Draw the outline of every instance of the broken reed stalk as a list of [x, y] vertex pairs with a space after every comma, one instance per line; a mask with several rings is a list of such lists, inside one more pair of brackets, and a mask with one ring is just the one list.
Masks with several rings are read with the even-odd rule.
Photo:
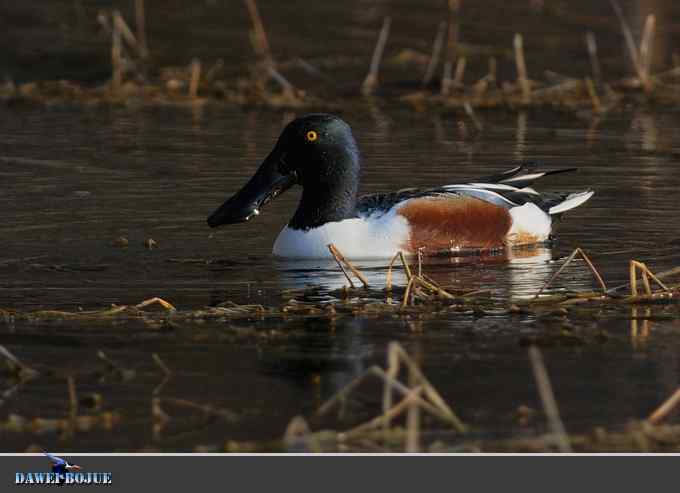
[[587, 48], [588, 53], [591, 65], [592, 75], [594, 80], [596, 84], [600, 84], [602, 80], [602, 73], [597, 51], [597, 45], [595, 35], [589, 31], [585, 36]]
[[4, 346], [0, 345], [0, 356], [2, 356], [10, 363], [10, 367], [14, 370], [20, 370], [24, 366], [16, 356], [15, 356], [7, 349]]
[[408, 280], [410, 280], [412, 276], [412, 273], [409, 265], [402, 251], [399, 251], [398, 253], [403, 266], [404, 266]]
[[98, 358], [105, 362], [108, 368], [108, 372], [117, 378], [123, 381], [128, 381], [132, 379], [136, 376], [136, 371], [133, 369], [128, 369], [124, 368], [109, 358], [102, 350], [98, 350], [97, 355]]
[[70, 374], [67, 378], [67, 382], [69, 397], [69, 412], [71, 419], [75, 418], [78, 414], [78, 402], [74, 377]]
[[389, 34], [391, 22], [391, 17], [385, 17], [379, 36], [374, 49], [369, 71], [365, 79], [362, 84], [361, 91], [364, 96], [370, 96], [375, 90], [378, 84], [378, 77], [381, 60], [383, 56], [384, 50]]
[[200, 60], [196, 58], [191, 60], [190, 70], [191, 74], [190, 78], [189, 93], [189, 97], [194, 100], [197, 99], [198, 93], [198, 88], [200, 81], [201, 70], [202, 66]]
[[290, 100], [296, 97], [293, 85], [279, 72], [276, 69], [267, 37], [267, 31], [265, 31], [263, 22], [254, 0], [245, 0], [253, 27], [251, 39], [252, 45], [262, 67], [264, 67], [263, 74], [264, 78], [272, 78], [276, 83], [280, 85], [283, 92], [284, 97]]
[[[655, 274], [656, 279], [664, 279], [671, 276], [675, 275], [680, 274], [680, 267], [675, 267], [675, 268]], [[610, 289], [607, 293], [613, 293], [632, 286], [630, 282], [629, 283], [623, 284]], [[632, 276], [631, 279], [632, 281]]]
[[259, 62], [264, 82], [269, 78], [273, 79], [282, 89], [284, 97], [290, 100], [295, 99], [296, 95], [293, 85], [279, 72], [276, 70], [265, 28], [257, 7], [255, 0], [244, 0], [246, 4], [253, 26], [253, 31], [251, 31], [251, 41], [254, 50]]
[[[409, 401], [406, 422], [406, 453], [415, 453], [419, 452], [420, 446], [420, 408], [414, 400], [407, 397]], [[409, 370], [408, 381], [409, 386], [415, 390], [422, 388], [417, 385], [418, 380], [412, 369]]]
[[27, 380], [36, 377], [39, 373], [22, 362], [12, 353], [4, 346], [0, 345], [0, 356], [4, 357], [7, 360], [10, 371], [17, 374], [21, 379]]
[[9, 399], [21, 388], [22, 384], [20, 381], [19, 383], [17, 383], [11, 387], [5, 390], [0, 393], [0, 407], [2, 407], [7, 401]]
[[451, 77], [457, 54], [458, 35], [459, 31], [458, 16], [461, 4], [461, 0], [448, 0], [447, 4], [448, 8], [447, 27], [447, 47], [445, 61], [443, 69], [443, 75], [441, 85], [441, 96], [449, 96], [452, 88], [452, 81]]
[[403, 361], [410, 373], [412, 372], [414, 380], [424, 387], [424, 391], [426, 396], [432, 403], [446, 414], [459, 432], [465, 433], [468, 429], [457, 416], [427, 379], [418, 366], [399, 343], [392, 341], [388, 347], [388, 368], [394, 368], [393, 374], [397, 376], [399, 369], [399, 363]]
[[[393, 389], [397, 387], [392, 382], [397, 381], [399, 370], [398, 364], [393, 364], [390, 351], [390, 347], [388, 345], [386, 376], [385, 382], [383, 388], [383, 396], [382, 405], [383, 414], [387, 414], [392, 405], [393, 399]], [[383, 431], [388, 432], [391, 423], [389, 418], [384, 423]], [[406, 295], [403, 299], [407, 299]]]
[[219, 417], [228, 421], [233, 422], [238, 421], [238, 415], [232, 411], [227, 409], [212, 407], [214, 406], [201, 404], [185, 399], [163, 397], [161, 401], [183, 408], [198, 410], [207, 415]]
[[363, 284], [364, 288], [368, 288], [369, 286], [368, 282], [364, 275], [348, 260], [344, 257], [342, 253], [332, 244], [328, 244], [327, 246], [331, 254], [335, 259], [350, 283], [351, 287], [354, 287], [353, 283], [345, 270], [342, 266], [341, 263], [345, 264], [350, 270]]
[[569, 439], [559, 414], [559, 411], [541, 352], [537, 347], [533, 346], [529, 348], [529, 357], [531, 362], [532, 368], [543, 406], [545, 412], [551, 429], [556, 438], [556, 442], [560, 452], [569, 453], [572, 451]]
[[163, 372], [168, 377], [172, 375], [172, 371], [170, 369], [163, 361], [157, 353], [152, 353], [152, 358], [157, 365]]
[[417, 277], [412, 274], [403, 252], [399, 251], [393, 256], [389, 264], [386, 279], [386, 290], [388, 293], [388, 303], [392, 287], [392, 274], [394, 263], [398, 257], [400, 258], [406, 274], [408, 282], [405, 290], [404, 297], [402, 301], [402, 308], [406, 307], [409, 303], [411, 293], [416, 284], [421, 284], [424, 288], [433, 292], [439, 296], [450, 299], [454, 299], [455, 297], [443, 289], [436, 285], [434, 281], [430, 279], [422, 273], [422, 247], [418, 251], [418, 267], [419, 273]]
[[486, 75], [473, 84], [473, 91], [476, 96], [480, 97], [484, 95], [488, 90], [489, 86], [493, 87], [497, 87], [496, 75], [497, 69], [496, 64], [496, 60], [494, 57], [490, 57], [488, 61], [488, 70]]
[[[455, 299], [455, 296], [438, 286], [434, 280], [430, 278], [427, 275], [423, 275], [418, 278], [418, 282], [424, 286], [425, 288], [435, 292], [438, 295], [448, 299]], [[478, 290], [465, 294], [463, 297], [478, 293], [483, 291], [485, 292], [488, 290]]]
[[530, 103], [531, 97], [530, 81], [528, 77], [523, 46], [523, 38], [521, 34], [517, 33], [514, 38], [514, 47], [516, 68], [518, 80], [522, 94], [522, 102], [526, 104]]
[[631, 306], [631, 316], [630, 320], [631, 332], [630, 330], [632, 344], [634, 349], [637, 349], [638, 337], [645, 338], [650, 334], [650, 326], [651, 310], [649, 307], [645, 308], [645, 312], [642, 321], [642, 326], [640, 332], [638, 329], [638, 319], [639, 321], [638, 308], [635, 306]]
[[590, 98], [594, 113], [602, 113], [602, 105], [594, 84], [591, 78], [587, 77], [585, 80], [586, 87]]
[[142, 54], [138, 43], [136, 38], [122, 16], [119, 11], [115, 11], [113, 20], [114, 26], [118, 25], [118, 29], [122, 37], [128, 45], [131, 48], [137, 52], [141, 56]]
[[468, 116], [473, 123], [477, 131], [483, 131], [483, 125], [477, 117], [470, 103], [466, 101], [463, 105], [465, 111]]
[[[329, 412], [336, 404], [344, 402], [350, 395], [352, 391], [362, 383], [370, 376], [376, 373], [377, 370], [382, 371], [378, 366], [373, 366], [347, 384], [340, 390], [325, 402], [317, 409], [316, 414], [318, 416], [322, 416]], [[378, 374], [379, 378], [380, 374]]]
[[451, 92], [451, 88], [453, 84], [452, 79], [452, 72], [453, 70], [451, 62], [447, 60], [444, 64], [443, 71], [441, 86], [441, 96], [449, 96]]
[[351, 288], [355, 288], [355, 286], [351, 278], [347, 272], [342, 262], [330, 245], [328, 247], [336, 262], [338, 266], [341, 270], [345, 276]]
[[118, 11], [114, 11], [112, 15], [112, 47], [111, 51], [112, 69], [112, 78], [111, 82], [112, 86], [112, 91], [114, 94], [118, 93], [121, 87], [123, 78], [122, 44], [121, 39], [120, 24], [119, 19], [122, 17]]
[[464, 87], [463, 83], [466, 65], [466, 58], [462, 56], [457, 59], [455, 71], [454, 76], [452, 83], [453, 87], [459, 89]]
[[493, 85], [496, 85], [497, 79], [497, 61], [495, 57], [490, 57], [488, 63], [488, 73], [489, 83]]
[[[392, 368], [388, 368], [389, 374], [381, 368], [374, 366], [371, 372], [385, 382], [385, 391], [395, 390], [404, 396], [407, 396], [413, 390], [398, 380], [397, 380]], [[437, 407], [422, 398], [419, 398], [414, 400], [424, 409], [443, 420], [451, 423], [452, 425], [457, 426], [458, 422], [450, 416], [448, 412]], [[387, 412], [392, 406], [386, 404], [391, 401], [391, 395], [387, 392], [390, 398], [383, 400], [383, 412]]]
[[153, 353], [152, 358], [157, 365], [164, 373], [164, 377], [162, 381], [156, 386], [152, 392], [152, 396], [158, 396], [162, 390], [172, 377], [172, 372], [169, 367], [165, 364], [157, 353]]
[[653, 42], [656, 24], [655, 15], [649, 14], [646, 19], [640, 44], [640, 50], [641, 84], [646, 92], [651, 89], [651, 66]]
[[603, 294], [607, 295], [607, 287], [602, 277], [588, 257], [581, 248], [576, 248], [557, 271], [541, 288], [533, 298], [533, 299], [537, 299], [542, 293], [546, 289], [556, 280], [563, 271], [574, 259], [578, 254], [585, 261], [589, 269], [602, 288]]
[[312, 76], [322, 79], [326, 81], [330, 81], [332, 79], [324, 73], [311, 63], [301, 57], [295, 58], [295, 63], [307, 73]]
[[269, 63], [272, 63], [272, 59], [271, 52], [265, 29], [256, 4], [255, 0], [244, 0], [246, 4], [253, 26], [253, 45], [257, 55]]
[[162, 306], [166, 311], [171, 313], [176, 311], [176, 308], [170, 303], [158, 297], [154, 297], [143, 301], [136, 305], [131, 306], [125, 305], [112, 305], [110, 309], [72, 312], [53, 310], [41, 310], [31, 313], [35, 317], [60, 318], [66, 319], [85, 320], [93, 319], [98, 320], [117, 317], [125, 315], [139, 316], [141, 309], [151, 305], [158, 304]]
[[412, 276], [409, 280], [405, 289], [401, 306], [402, 308], [406, 308], [410, 303], [411, 296], [416, 278]]
[[433, 43], [432, 53], [422, 81], [422, 86], [425, 87], [431, 83], [436, 68], [439, 62], [444, 42], [444, 37], [446, 33], [447, 24], [444, 20], [439, 24], [436, 36]]
[[[376, 365], [371, 367], [344, 387], [321, 406], [316, 413], [317, 416], [325, 415], [332, 408], [348, 399], [351, 393], [370, 376], [375, 376], [383, 381], [383, 411], [382, 415], [352, 429], [351, 433], [382, 425], [384, 431], [388, 431], [392, 419], [408, 408], [409, 398], [424, 410], [450, 424], [458, 431], [462, 433], [466, 432], [465, 426], [424, 376], [416, 364], [399, 344], [395, 342], [391, 342], [388, 347], [387, 359], [388, 363], [386, 371]], [[401, 361], [406, 365], [410, 375], [409, 386], [403, 383], [397, 379]], [[396, 407], [392, 405], [392, 394], [393, 390], [405, 397]], [[420, 388], [424, 395], [420, 396], [420, 391], [415, 391]], [[397, 413], [394, 409], [399, 405]]]
[[355, 427], [346, 432], [345, 435], [354, 436], [362, 434], [369, 430], [382, 426], [401, 414], [415, 404], [416, 400], [423, 391], [423, 387], [417, 387], [408, 391], [407, 396], [394, 406], [390, 407], [387, 412]]
[[647, 296], [652, 296], [653, 292], [651, 288], [650, 278], [666, 292], [670, 292], [669, 287], [664, 284], [659, 278], [661, 276], [657, 276], [643, 263], [635, 260], [631, 260], [629, 269], [630, 275], [630, 282], [631, 294], [634, 298], [638, 296], [638, 288], [637, 281], [638, 279], [637, 272], [640, 271], [642, 282]]
[[386, 278], [386, 290], [388, 293], [391, 292], [392, 288], [392, 272], [394, 263], [399, 256], [401, 252], [397, 252], [392, 258], [389, 263]]
[[643, 76], [643, 72], [639, 57], [637, 46], [636, 46], [632, 32], [624, 16], [618, 0], [610, 0], [610, 3], [619, 21], [633, 67], [636, 74], [642, 82]]
[[[162, 306], [166, 311], [176, 311], [176, 307], [170, 303], [163, 299], [159, 297], [154, 297], [143, 301], [136, 305], [135, 306], [136, 309], [140, 309], [154, 304], [158, 304]], [[127, 307], [123, 306], [122, 308], [124, 309]]]
[[[418, 276], [413, 275], [410, 267], [402, 251], [397, 253], [404, 267], [407, 278], [407, 283], [403, 297], [401, 307], [406, 308], [411, 303], [411, 299], [417, 283], [421, 284], [426, 288], [449, 299], [454, 297], [442, 289], [424, 279], [422, 275], [422, 253], [419, 248], [418, 253], [419, 265], [418, 263], [419, 272]], [[391, 270], [388, 273], [391, 287]]]
[[74, 433], [76, 428], [76, 422], [78, 415], [78, 401], [74, 377], [70, 374], [67, 378], [67, 382], [69, 398], [69, 425], [68, 434], [70, 435]]
[[629, 275], [630, 279], [629, 283], [631, 291], [631, 296], [638, 296], [637, 279], [637, 267], [635, 263], [631, 260], [629, 264]]
[[605, 283], [602, 277], [599, 272], [589, 258], [581, 248], [577, 248], [577, 251], [581, 256], [586, 263], [589, 269], [602, 288], [603, 294], [607, 294], [607, 288]]
[[159, 441], [161, 437], [161, 434], [164, 428], [171, 420], [170, 416], [162, 409], [161, 402], [161, 398], [157, 397], [152, 397], [151, 402], [152, 431], [153, 441]]
[[654, 411], [646, 420], [653, 425], [657, 425], [677, 407], [680, 402], [680, 387], [675, 392]]
[[145, 27], [145, 7], [144, 0], [135, 0], [135, 10], [136, 24], [137, 38], [139, 45], [139, 51], [141, 59], [145, 59], [149, 56]]
[[269, 64], [267, 68], [267, 72], [269, 76], [276, 82], [277, 82], [282, 89], [284, 96], [290, 99], [295, 98], [295, 93], [294, 86], [278, 71], [276, 69], [273, 64]]

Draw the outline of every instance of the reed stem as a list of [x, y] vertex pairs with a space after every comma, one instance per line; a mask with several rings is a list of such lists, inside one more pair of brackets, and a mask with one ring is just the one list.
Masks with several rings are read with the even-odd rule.
[[531, 92], [529, 78], [528, 78], [523, 45], [523, 38], [521, 34], [517, 33], [514, 38], [514, 46], [515, 58], [518, 81], [522, 94], [522, 102], [527, 105], [531, 100]]
[[361, 91], [364, 96], [372, 95], [377, 87], [380, 64], [384, 53], [384, 50], [389, 34], [391, 22], [391, 17], [385, 17], [373, 54], [370, 66], [369, 71], [361, 87]]

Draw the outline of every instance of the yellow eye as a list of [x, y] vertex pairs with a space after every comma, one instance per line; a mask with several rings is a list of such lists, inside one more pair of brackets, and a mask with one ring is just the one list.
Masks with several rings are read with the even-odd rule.
[[306, 139], [311, 142], [316, 141], [318, 137], [318, 134], [314, 131], [308, 131], [306, 135]]

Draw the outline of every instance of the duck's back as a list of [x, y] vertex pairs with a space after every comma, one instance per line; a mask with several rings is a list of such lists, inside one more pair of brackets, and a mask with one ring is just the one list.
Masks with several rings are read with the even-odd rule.
[[284, 228], [274, 246], [274, 255], [292, 258], [314, 258], [329, 257], [328, 244], [332, 243], [347, 256], [353, 258], [389, 258], [399, 251], [412, 255], [422, 248], [427, 253], [457, 252], [472, 250], [490, 250], [543, 242], [549, 239], [553, 217], [582, 204], [592, 196], [593, 192], [540, 194], [530, 187], [533, 181], [544, 176], [570, 170], [533, 173], [526, 173], [526, 168], [519, 167], [505, 173], [467, 183], [428, 189], [405, 189], [394, 192], [372, 194], [361, 197], [357, 202], [355, 217], [304, 230]]

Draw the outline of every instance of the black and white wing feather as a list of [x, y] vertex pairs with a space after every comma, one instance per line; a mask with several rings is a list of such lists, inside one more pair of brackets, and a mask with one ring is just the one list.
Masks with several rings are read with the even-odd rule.
[[557, 215], [579, 206], [588, 200], [595, 192], [589, 191], [573, 193], [540, 193], [530, 187], [534, 182], [543, 177], [576, 170], [576, 168], [559, 169], [541, 172], [534, 171], [526, 165], [522, 165], [500, 174], [489, 176], [461, 184], [449, 185], [431, 189], [416, 189], [412, 188], [389, 193], [377, 193], [364, 196], [359, 199], [357, 207], [357, 215], [368, 215], [385, 213], [404, 201], [414, 198], [450, 198], [473, 197], [509, 209], [521, 206], [527, 203], [533, 203], [549, 215]]

